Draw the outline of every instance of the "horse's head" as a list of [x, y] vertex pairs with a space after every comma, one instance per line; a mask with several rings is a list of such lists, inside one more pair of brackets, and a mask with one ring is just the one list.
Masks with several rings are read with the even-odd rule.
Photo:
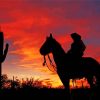
[[45, 56], [48, 55], [48, 60], [49, 58], [50, 63], [53, 67], [54, 69], [57, 68], [53, 65], [51, 60], [49, 56], [49, 53], [52, 53], [53, 55], [54, 60], [57, 65], [58, 65], [59, 62], [61, 62], [65, 54], [65, 52], [61, 46], [52, 36], [52, 34], [50, 34], [50, 36], [46, 38], [46, 40], [43, 44], [40, 49], [40, 54], [44, 56], [44, 60], [43, 65], [45, 65], [46, 64], [47, 66], [46, 60]]
[[52, 47], [53, 41], [54, 40], [51, 33], [50, 36], [46, 38], [46, 40], [41, 47], [40, 50], [41, 55], [45, 55], [49, 54], [52, 50]]

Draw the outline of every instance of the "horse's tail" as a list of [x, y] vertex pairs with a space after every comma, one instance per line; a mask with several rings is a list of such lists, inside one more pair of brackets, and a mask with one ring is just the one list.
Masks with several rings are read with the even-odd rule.
[[[100, 65], [99, 63], [99, 67], [98, 76], [100, 82]], [[100, 86], [100, 83], [99, 84]]]
[[96, 77], [97, 87], [100, 91], [100, 63], [98, 66], [98, 70], [96, 72]]
[[85, 63], [89, 64], [87, 65], [92, 67], [90, 67], [91, 73], [92, 75], [96, 77], [96, 82], [98, 87], [100, 88], [100, 63], [96, 60], [94, 58], [88, 57], [83, 57], [83, 59], [85, 62]]

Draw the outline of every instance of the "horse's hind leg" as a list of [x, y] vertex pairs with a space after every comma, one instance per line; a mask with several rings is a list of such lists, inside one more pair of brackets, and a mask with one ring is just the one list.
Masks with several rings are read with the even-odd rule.
[[94, 99], [95, 97], [95, 84], [93, 82], [93, 76], [89, 76], [87, 79], [89, 84], [90, 84], [90, 100], [93, 99], [91, 100], [96, 100]]
[[90, 85], [91, 90], [94, 86], [93, 81], [93, 76], [89, 76], [87, 79], [89, 84], [90, 84]]
[[100, 89], [100, 70], [100, 66], [97, 68], [99, 68], [96, 72], [95, 75], [96, 73], [96, 83], [98, 88]]

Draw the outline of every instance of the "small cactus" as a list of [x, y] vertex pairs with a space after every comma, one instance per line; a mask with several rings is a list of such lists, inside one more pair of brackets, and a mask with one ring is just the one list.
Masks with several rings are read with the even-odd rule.
[[6, 57], [8, 50], [9, 44], [7, 43], [5, 47], [5, 51], [4, 49], [3, 45], [4, 47], [4, 37], [3, 32], [0, 31], [0, 90], [1, 88], [1, 83], [2, 85], [1, 81], [2, 71], [2, 64], [4, 61]]

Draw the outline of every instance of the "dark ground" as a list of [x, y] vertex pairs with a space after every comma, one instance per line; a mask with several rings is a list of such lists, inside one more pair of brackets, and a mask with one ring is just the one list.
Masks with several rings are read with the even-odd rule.
[[[12, 89], [8, 90], [10, 89], [1, 90], [0, 93], [1, 91], [0, 96], [0, 100], [8, 100], [6, 99], [11, 100], [17, 100], [15, 99], [20, 100], [22, 97], [22, 100], [25, 98], [25, 99], [27, 98], [29, 100], [41, 100], [39, 99], [43, 100], [47, 100], [51, 99], [51, 100], [55, 99], [58, 100], [56, 99], [63, 100], [68, 100], [67, 98], [66, 91], [63, 89], [49, 89], [45, 88], [47, 89], [43, 88], [45, 89], [26, 88], [26, 90], [24, 87], [23, 89], [15, 90], [16, 89]], [[71, 100], [100, 100], [98, 97], [100, 96], [98, 95], [97, 97], [97, 93], [95, 91], [91, 93], [90, 90], [91, 89], [75, 89], [71, 91]]]

